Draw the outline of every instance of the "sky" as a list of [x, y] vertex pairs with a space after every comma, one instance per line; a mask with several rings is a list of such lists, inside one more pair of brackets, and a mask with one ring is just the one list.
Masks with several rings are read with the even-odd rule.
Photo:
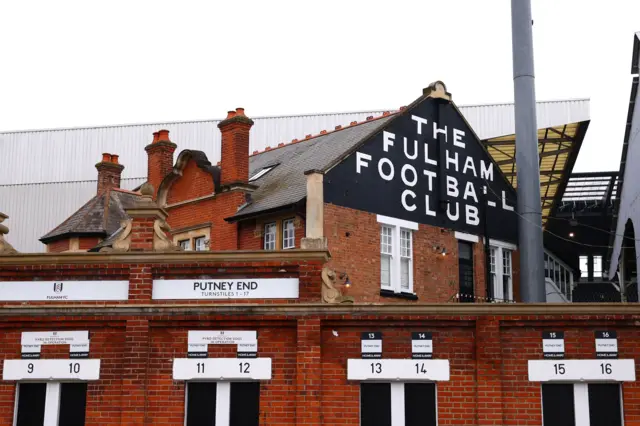
[[[55, 0], [0, 0], [0, 131], [200, 119], [223, 118], [227, 110], [243, 106], [249, 116], [394, 109], [412, 102], [431, 81], [443, 80], [458, 105], [513, 101], [510, 0], [371, 1], [212, 1], [112, 0], [108, 2]], [[574, 171], [618, 170], [631, 85], [630, 73], [633, 33], [640, 30], [640, 0], [532, 0], [537, 100], [591, 98], [591, 122]]]

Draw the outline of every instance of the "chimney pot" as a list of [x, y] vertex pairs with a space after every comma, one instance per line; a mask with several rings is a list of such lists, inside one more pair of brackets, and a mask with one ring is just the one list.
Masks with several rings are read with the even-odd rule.
[[228, 119], [232, 118], [236, 116], [236, 111], [228, 111], [226, 119]]
[[279, 142], [278, 147], [282, 147], [285, 146], [285, 143], [280, 143]]
[[245, 115], [244, 110], [244, 108], [239, 107], [237, 108], [236, 109], [236, 115], [243, 116]]
[[102, 162], [111, 162], [111, 154], [107, 153], [103, 153], [102, 156]]
[[323, 130], [319, 133], [322, 135], [327, 134], [327, 130]]
[[169, 130], [162, 129], [164, 130], [158, 130], [158, 141], [170, 141], [169, 136]]
[[115, 164], [119, 164], [118, 159], [119, 161], [119, 155], [113, 154], [111, 156], [111, 162]]
[[390, 113], [389, 111], [384, 111], [383, 114], [383, 116], [387, 116], [391, 114]]
[[306, 139], [310, 139], [312, 136], [312, 134], [307, 134], [306, 137]]
[[155, 131], [157, 132], [153, 132], [153, 139], [152, 143], [154, 143], [158, 142], [159, 138], [158, 139], [159, 135], [159, 132]]
[[100, 194], [112, 188], [120, 188], [121, 176], [124, 166], [118, 164], [119, 155], [114, 155], [107, 153], [102, 153], [102, 161], [96, 164], [95, 166], [98, 172], [97, 181], [97, 194]]

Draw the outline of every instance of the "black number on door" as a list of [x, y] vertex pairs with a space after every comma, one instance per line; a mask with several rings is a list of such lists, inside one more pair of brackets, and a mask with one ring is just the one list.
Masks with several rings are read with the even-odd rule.
[[245, 362], [246, 363], [239, 363], [240, 371], [240, 373], [250, 373], [250, 364]]
[[554, 364], [555, 372], [555, 374], [564, 375], [566, 371], [565, 370], [565, 365], [563, 364]]
[[371, 368], [372, 374], [380, 374], [382, 371], [382, 367], [381, 363], [371, 363]]
[[80, 372], [80, 364], [78, 363], [70, 363], [69, 365], [70, 373], [76, 373], [76, 374]]
[[427, 373], [427, 369], [425, 367], [424, 363], [416, 363], [415, 366], [416, 370], [416, 374], [425, 374]]
[[29, 374], [33, 373], [34, 369], [34, 365], [33, 363], [29, 363], [28, 365], [28, 369], [27, 370]]
[[197, 372], [200, 374], [205, 372], [205, 364], [203, 363], [197, 363]]
[[607, 374], [608, 375], [612, 374], [612, 365], [609, 363], [602, 363], [601, 365], [600, 363], [602, 375], [603, 374]]

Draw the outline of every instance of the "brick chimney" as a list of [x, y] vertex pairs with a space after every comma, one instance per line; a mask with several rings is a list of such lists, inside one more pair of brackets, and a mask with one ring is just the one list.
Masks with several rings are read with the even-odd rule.
[[222, 135], [221, 150], [221, 184], [226, 185], [234, 183], [248, 183], [249, 165], [249, 138], [250, 130], [254, 122], [244, 114], [244, 108], [236, 108], [236, 111], [229, 111], [225, 120], [221, 121], [218, 125]]
[[171, 172], [173, 167], [173, 154], [177, 147], [175, 143], [171, 142], [169, 138], [169, 130], [160, 130], [153, 133], [153, 142], [145, 147], [148, 155], [148, 171], [147, 180], [153, 187], [155, 191], [154, 198], [161, 183], [165, 176]]
[[124, 166], [118, 163], [119, 156], [114, 154], [103, 153], [102, 161], [96, 164], [95, 166], [98, 171], [97, 193], [99, 194], [111, 188], [120, 188], [121, 176]]

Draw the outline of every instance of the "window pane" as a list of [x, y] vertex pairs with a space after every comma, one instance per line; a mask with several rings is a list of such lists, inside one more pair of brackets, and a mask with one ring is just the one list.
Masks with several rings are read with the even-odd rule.
[[198, 251], [205, 251], [206, 249], [205, 240], [207, 239], [204, 237], [197, 237], [199, 238], [195, 238], [195, 250]]
[[601, 278], [602, 276], [602, 256], [597, 255], [599, 256], [593, 256], [593, 277], [596, 278]]
[[283, 249], [295, 248], [295, 233], [294, 220], [291, 219], [283, 221]]
[[435, 389], [436, 385], [433, 383], [405, 383], [404, 389], [405, 426], [436, 426], [436, 396]]
[[17, 414], [16, 426], [42, 426], [44, 422], [44, 415], [46, 392], [46, 383], [19, 383]]
[[360, 396], [360, 412], [361, 426], [391, 426], [391, 392], [389, 383], [361, 383]]
[[190, 382], [187, 389], [186, 426], [215, 426], [216, 400], [216, 390], [217, 384], [214, 382]]
[[382, 254], [381, 257], [381, 287], [390, 287], [390, 280], [391, 256]]
[[264, 241], [264, 250], [275, 250], [276, 240], [276, 223], [271, 223], [269, 224], [265, 224]]
[[460, 240], [458, 244], [459, 252], [459, 283], [460, 287], [459, 291], [460, 297], [460, 302], [474, 302], [474, 288], [473, 273], [472, 244]]
[[230, 387], [230, 420], [229, 424], [232, 426], [236, 425], [241, 426], [259, 426], [259, 406], [260, 382], [233, 382]]
[[401, 258], [401, 288], [403, 289], [407, 289], [407, 291], [410, 287], [410, 277], [409, 273], [410, 267], [410, 259], [405, 258]]
[[190, 240], [186, 239], [188, 240], [183, 240], [179, 241], [179, 244], [182, 250], [187, 251], [191, 249]]
[[579, 261], [580, 275], [581, 279], [587, 279], [588, 277], [588, 256], [584, 255], [580, 255], [582, 256], [579, 256]]
[[562, 426], [575, 426], [575, 414], [574, 399], [573, 384], [542, 384], [542, 398], [543, 420], [543, 425]]
[[511, 263], [512, 259], [511, 254], [511, 250], [502, 249], [502, 253], [503, 257], [502, 256], [503, 264], [503, 273], [506, 275], [511, 275]]
[[411, 245], [411, 231], [406, 230], [402, 228], [400, 234], [401, 252], [401, 256], [404, 257], [411, 258], [412, 254]]
[[58, 424], [61, 426], [84, 426], [85, 422], [86, 401], [87, 391], [87, 382], [83, 383], [61, 383], [60, 407]]
[[381, 226], [381, 253], [386, 254], [392, 254], [392, 228], [388, 226]]
[[621, 406], [620, 389], [619, 384], [588, 384], [589, 404], [589, 410], [590, 426], [622, 426], [621, 411]]
[[490, 271], [491, 273], [495, 273], [496, 269], [496, 251], [497, 249], [492, 247], [491, 249], [490, 247]]

